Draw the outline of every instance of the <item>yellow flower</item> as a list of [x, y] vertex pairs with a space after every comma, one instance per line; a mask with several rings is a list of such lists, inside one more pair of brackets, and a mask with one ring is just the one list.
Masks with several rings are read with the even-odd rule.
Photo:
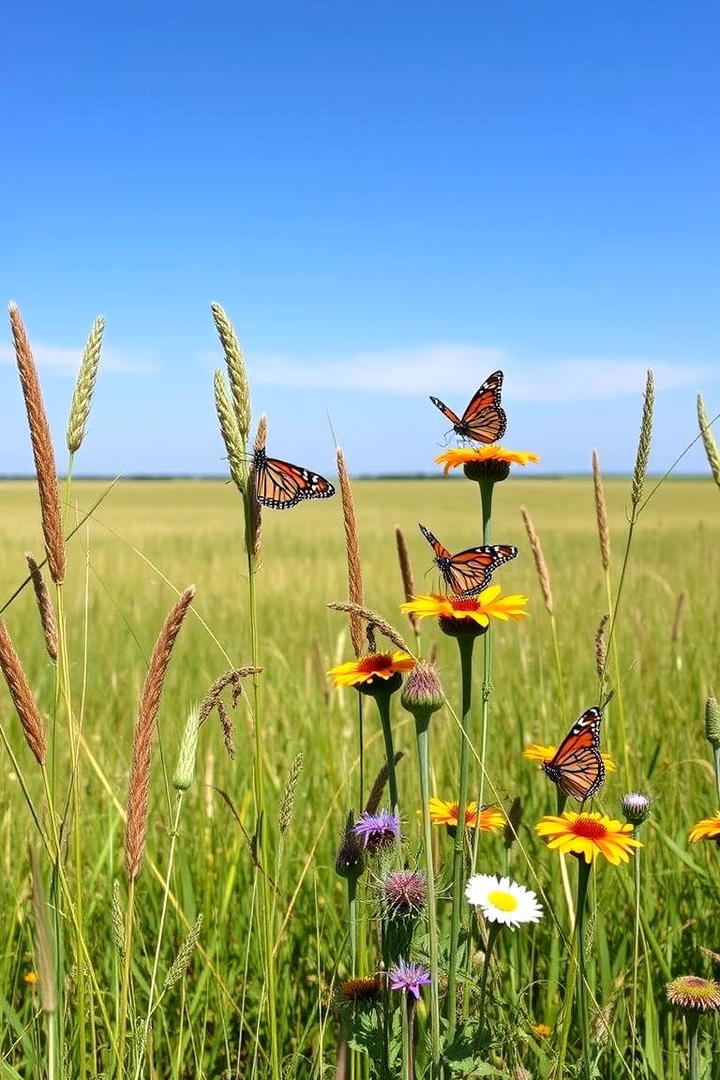
[[720, 840], [720, 810], [713, 817], [704, 819], [694, 825], [689, 835], [689, 842], [696, 843], [704, 839], [713, 839]]
[[23, 977], [23, 981], [28, 984], [33, 985], [38, 982], [38, 976], [36, 972], [32, 970], [30, 970], [25, 973]]
[[[478, 821], [477, 802], [471, 801], [466, 804], [466, 827], [473, 828], [479, 827], [481, 831], [489, 832], [496, 831], [503, 828], [505, 824], [505, 816], [497, 807], [490, 805], [481, 807]], [[453, 827], [458, 825], [458, 801], [444, 801], [434, 796], [429, 799], [428, 806], [430, 819], [433, 825], [447, 825]]]
[[[529, 744], [523, 751], [522, 755], [525, 759], [542, 763], [547, 763], [553, 758], [557, 750], [557, 746], [537, 744]], [[601, 754], [603, 762], [607, 771], [611, 772], [616, 770], [616, 766], [609, 754]]]
[[547, 815], [536, 826], [536, 831], [546, 840], [549, 848], [584, 857], [586, 863], [591, 864], [598, 855], [603, 855], [613, 866], [628, 861], [632, 849], [642, 846], [632, 835], [632, 825], [621, 823], [597, 812], [578, 813], [567, 811], [560, 816]]
[[445, 476], [452, 469], [465, 465], [471, 465], [483, 462], [499, 462], [524, 466], [528, 463], [536, 463], [540, 461], [539, 456], [531, 452], [512, 451], [497, 445], [470, 448], [450, 448], [435, 458], [435, 463], [444, 465]]
[[543, 1023], [539, 1023], [532, 1026], [531, 1031], [539, 1038], [547, 1038], [551, 1033], [551, 1027]]
[[448, 619], [459, 622], [464, 621], [472, 621], [483, 627], [488, 627], [491, 617], [504, 621], [519, 620], [528, 613], [523, 610], [529, 598], [518, 594], [511, 594], [501, 597], [501, 587], [493, 584], [474, 597], [460, 597], [435, 594], [415, 596], [409, 601], [401, 605], [401, 610], [421, 618], [433, 616], [442, 619]]
[[416, 661], [406, 652], [399, 650], [392, 653], [374, 653], [361, 657], [356, 660], [336, 666], [329, 670], [326, 674], [332, 679], [334, 687], [348, 687], [365, 684], [374, 679], [389, 680], [395, 673], [410, 671], [415, 665]]

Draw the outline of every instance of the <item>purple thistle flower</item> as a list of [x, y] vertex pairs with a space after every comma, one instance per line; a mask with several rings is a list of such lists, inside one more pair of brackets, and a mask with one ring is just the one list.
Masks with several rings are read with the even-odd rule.
[[375, 853], [392, 845], [400, 836], [400, 823], [395, 814], [389, 811], [382, 810], [375, 814], [363, 811], [353, 830], [368, 853]]
[[397, 963], [389, 968], [388, 973], [391, 990], [403, 990], [412, 995], [417, 1001], [420, 997], [420, 987], [431, 983], [430, 972], [420, 963], [406, 961], [401, 958]]

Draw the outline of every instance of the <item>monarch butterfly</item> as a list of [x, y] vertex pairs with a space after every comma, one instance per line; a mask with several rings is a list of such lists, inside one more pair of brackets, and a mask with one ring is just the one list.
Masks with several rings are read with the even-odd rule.
[[497, 568], [518, 555], [517, 547], [509, 545], [486, 545], [467, 549], [452, 555], [425, 526], [419, 524], [420, 531], [433, 549], [436, 563], [445, 581], [455, 595], [463, 595], [470, 596], [482, 591], [489, 582], [492, 575]]
[[474, 395], [460, 418], [438, 398], [431, 396], [430, 400], [450, 421], [455, 432], [463, 438], [487, 444], [495, 442], [502, 437], [506, 430], [507, 420], [506, 414], [500, 406], [503, 372], [499, 370], [490, 375]]
[[563, 793], [583, 803], [598, 791], [605, 779], [605, 767], [599, 750], [602, 709], [598, 706], [590, 708], [581, 715], [561, 743], [552, 759], [542, 764], [542, 769]]
[[276, 509], [288, 509], [304, 499], [325, 498], [332, 496], [335, 490], [332, 484], [325, 478], [307, 469], [279, 459], [267, 457], [264, 450], [259, 449], [254, 452], [253, 464], [256, 499], [264, 506]]

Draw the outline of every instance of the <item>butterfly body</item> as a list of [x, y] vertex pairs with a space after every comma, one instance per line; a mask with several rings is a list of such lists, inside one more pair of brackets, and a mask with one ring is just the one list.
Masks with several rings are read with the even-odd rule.
[[541, 766], [542, 770], [560, 789], [564, 794], [583, 803], [597, 792], [605, 781], [605, 768], [599, 748], [600, 742], [600, 726], [602, 719], [602, 711], [600, 707], [591, 707], [580, 716], [563, 740], [551, 760]]
[[461, 418], [438, 398], [431, 396], [430, 400], [447, 418], [451, 423], [454, 431], [462, 438], [487, 444], [497, 441], [505, 433], [507, 422], [506, 412], [500, 406], [503, 372], [498, 370], [490, 375], [473, 396]]
[[275, 509], [289, 509], [305, 499], [327, 498], [335, 494], [335, 488], [327, 479], [305, 468], [279, 459], [267, 457], [264, 449], [256, 449], [253, 458], [253, 469], [256, 498], [263, 506]]
[[446, 583], [456, 595], [472, 596], [482, 591], [488, 584], [495, 570], [518, 555], [518, 549], [511, 545], [487, 545], [466, 549], [452, 555], [426, 527], [420, 523], [419, 527], [423, 535], [433, 549], [436, 563]]

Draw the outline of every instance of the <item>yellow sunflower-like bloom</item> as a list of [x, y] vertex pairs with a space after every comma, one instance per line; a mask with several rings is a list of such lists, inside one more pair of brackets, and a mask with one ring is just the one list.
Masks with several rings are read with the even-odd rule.
[[532, 452], [516, 451], [509, 450], [498, 445], [490, 445], [473, 448], [451, 448], [436, 457], [435, 463], [444, 465], [444, 474], [448, 474], [450, 470], [461, 466], [477, 464], [484, 462], [499, 462], [524, 466], [529, 463], [539, 463], [539, 456]]
[[523, 609], [528, 602], [528, 597], [517, 594], [502, 595], [500, 586], [492, 585], [474, 597], [459, 597], [434, 594], [415, 596], [409, 601], [401, 605], [401, 610], [409, 614], [414, 614], [419, 618], [434, 617], [459, 621], [466, 620], [473, 621], [483, 627], [488, 627], [491, 617], [504, 621], [519, 620], [528, 613]]
[[[467, 828], [478, 828], [482, 831], [491, 832], [504, 828], [506, 818], [496, 806], [491, 805], [482, 807], [478, 816], [477, 802], [471, 801], [466, 804], [465, 820]], [[447, 825], [453, 827], [458, 825], [458, 801], [445, 801], [433, 796], [428, 801], [429, 816], [433, 825]]]
[[[557, 750], [557, 746], [537, 744], [530, 744], [523, 750], [522, 755], [525, 759], [542, 763], [547, 763], [553, 758]], [[611, 772], [616, 770], [616, 765], [610, 755], [602, 753], [601, 757], [607, 771]]]
[[335, 687], [349, 687], [361, 685], [375, 679], [388, 680], [395, 674], [410, 671], [415, 665], [416, 661], [406, 652], [399, 650], [394, 652], [376, 653], [361, 657], [356, 660], [336, 666], [329, 670], [327, 674]]
[[711, 839], [720, 840], [720, 810], [712, 817], [703, 819], [694, 825], [689, 834], [689, 842], [696, 843], [704, 839]]
[[612, 819], [597, 812], [578, 813], [567, 811], [560, 816], [547, 815], [536, 826], [537, 833], [545, 839], [549, 848], [584, 857], [586, 863], [592, 864], [597, 856], [602, 855], [614, 866], [628, 861], [633, 849], [643, 846], [632, 835], [632, 826]]

